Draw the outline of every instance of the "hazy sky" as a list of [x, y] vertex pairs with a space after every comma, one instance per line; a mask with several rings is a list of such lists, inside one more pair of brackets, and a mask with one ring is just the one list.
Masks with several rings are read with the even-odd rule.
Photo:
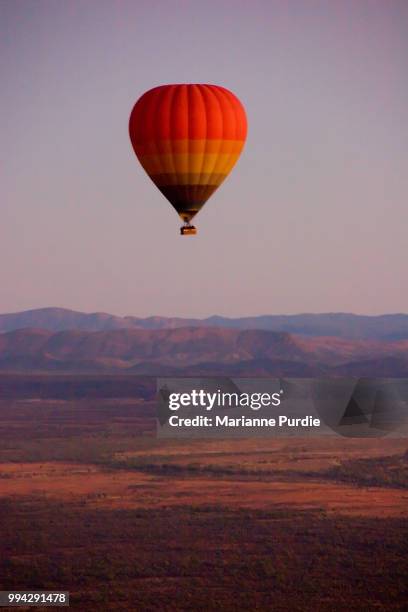
[[[54, 305], [89, 311], [108, 311], [116, 314], [197, 316], [340, 311], [363, 313], [408, 312], [408, 2], [404, 0], [92, 0], [0, 0], [1, 131], [2, 165], [0, 215], [0, 312]], [[199, 230], [197, 238], [180, 237], [178, 215], [142, 171], [128, 139], [128, 116], [138, 96], [155, 85], [176, 82], [220, 83], [236, 93], [247, 109], [249, 132], [246, 148], [233, 172], [195, 220]]]

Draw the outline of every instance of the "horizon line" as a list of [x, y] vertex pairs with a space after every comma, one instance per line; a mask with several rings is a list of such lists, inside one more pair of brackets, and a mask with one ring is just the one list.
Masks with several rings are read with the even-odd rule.
[[123, 315], [119, 315], [104, 311], [88, 311], [78, 310], [61, 306], [42, 306], [44, 307], [30, 308], [16, 311], [0, 312], [0, 317], [20, 315], [25, 313], [45, 311], [62, 311], [91, 316], [101, 315], [123, 319], [131, 318], [143, 320], [152, 319], [191, 319], [201, 321], [205, 321], [211, 319], [227, 319], [231, 320], [242, 319], [251, 319], [269, 317], [290, 317], [313, 316], [348, 316], [370, 318], [374, 318], [394, 316], [408, 316], [408, 313], [400, 311], [398, 312], [387, 312], [379, 314], [373, 314], [357, 313], [349, 311], [331, 311], [286, 313], [269, 313], [249, 315], [238, 315], [240, 316], [213, 314], [206, 316], [196, 316], [192, 315], [188, 316], [174, 315], [146, 315], [144, 316], [131, 314]]

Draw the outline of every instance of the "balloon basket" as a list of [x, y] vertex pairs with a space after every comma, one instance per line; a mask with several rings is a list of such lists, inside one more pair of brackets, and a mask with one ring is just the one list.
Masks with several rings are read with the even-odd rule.
[[197, 234], [197, 230], [195, 226], [191, 225], [185, 225], [180, 228], [180, 234], [183, 235], [195, 235]]

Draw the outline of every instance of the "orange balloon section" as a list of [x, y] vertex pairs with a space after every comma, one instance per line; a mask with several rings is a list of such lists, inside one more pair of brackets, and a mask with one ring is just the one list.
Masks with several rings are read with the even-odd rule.
[[186, 225], [184, 233], [195, 233], [195, 228], [189, 223], [227, 176], [235, 164], [243, 148], [247, 132], [247, 122], [244, 108], [236, 96], [228, 90], [219, 86], [204, 84], [176, 84], [159, 86], [146, 92], [136, 103], [131, 113], [129, 125], [130, 138], [135, 152], [142, 166], [159, 189], [174, 207]]

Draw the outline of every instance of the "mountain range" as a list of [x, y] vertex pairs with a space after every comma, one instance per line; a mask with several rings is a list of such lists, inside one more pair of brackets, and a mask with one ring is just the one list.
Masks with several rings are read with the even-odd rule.
[[310, 337], [282, 332], [249, 329], [245, 330], [217, 327], [186, 327], [162, 329], [145, 329], [129, 328], [104, 331], [90, 331], [75, 329], [59, 331], [37, 328], [23, 328], [0, 334], [0, 371], [31, 372], [122, 373], [154, 376], [165, 375], [285, 376], [302, 376], [309, 377], [333, 375], [362, 376], [408, 377], [408, 340], [347, 339], [339, 337]]
[[237, 318], [214, 316], [204, 319], [156, 316], [144, 318], [129, 316], [122, 317], [104, 313], [85, 313], [62, 308], [51, 307], [0, 315], [0, 332], [6, 332], [24, 328], [37, 328], [55, 331], [75, 330], [90, 331], [106, 331], [122, 329], [143, 329], [147, 330], [172, 329], [183, 327], [216, 327], [247, 330], [263, 330], [318, 337], [325, 336], [332, 336], [340, 338], [390, 341], [408, 339], [408, 314], [389, 314], [377, 316], [368, 316], [345, 313], [333, 313], [286, 315], [267, 315]]

